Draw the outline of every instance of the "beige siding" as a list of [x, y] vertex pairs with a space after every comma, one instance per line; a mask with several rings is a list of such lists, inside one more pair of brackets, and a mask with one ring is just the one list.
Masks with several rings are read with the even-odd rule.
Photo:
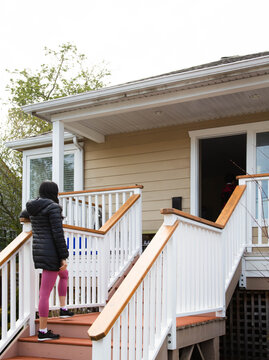
[[243, 117], [238, 117], [231, 119], [224, 119], [156, 129], [116, 135], [107, 136], [105, 143], [101, 144], [85, 141], [85, 189], [140, 184], [144, 186], [143, 195], [143, 232], [156, 232], [163, 221], [159, 209], [172, 206], [172, 197], [183, 196], [183, 210], [188, 212], [190, 208], [190, 139], [187, 131], [192, 130], [244, 123], [249, 122], [267, 120], [269, 114], [260, 114], [255, 116]]

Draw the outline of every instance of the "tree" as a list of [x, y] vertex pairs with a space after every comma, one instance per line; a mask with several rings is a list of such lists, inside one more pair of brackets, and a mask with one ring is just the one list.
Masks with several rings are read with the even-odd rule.
[[[87, 57], [83, 54], [79, 53], [77, 47], [69, 43], [60, 45], [56, 50], [49, 49], [45, 46], [45, 56], [50, 59], [47, 64], [42, 64], [39, 69], [34, 70], [24, 69], [22, 70], [16, 69], [12, 71], [7, 70], [11, 76], [10, 80], [6, 88], [9, 94], [8, 98], [10, 106], [7, 119], [6, 130], [1, 141], [0, 153], [2, 161], [7, 167], [3, 166], [3, 175], [0, 174], [0, 212], [4, 222], [7, 221], [11, 228], [18, 229], [19, 227], [18, 218], [21, 201], [21, 197], [17, 190], [11, 191], [7, 191], [7, 185], [6, 169], [13, 182], [10, 186], [15, 186], [21, 190], [22, 168], [22, 153], [11, 151], [4, 146], [3, 143], [11, 140], [23, 138], [40, 134], [51, 130], [51, 124], [36, 117], [26, 114], [21, 110], [21, 106], [85, 92], [98, 89], [104, 86], [106, 79], [110, 74], [110, 72], [103, 63], [90, 69], [87, 65]], [[10, 205], [15, 203], [20, 206], [14, 208]], [[11, 208], [14, 216], [10, 219], [10, 212]]]

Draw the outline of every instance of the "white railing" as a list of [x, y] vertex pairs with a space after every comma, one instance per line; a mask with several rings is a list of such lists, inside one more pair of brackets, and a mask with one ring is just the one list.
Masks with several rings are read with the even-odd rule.
[[[71, 229], [64, 229], [65, 236], [69, 251], [68, 266], [68, 289], [66, 303], [69, 308], [86, 307], [94, 307], [103, 306], [106, 302], [108, 289], [106, 277], [106, 260], [108, 256], [108, 252], [105, 235], [103, 234], [85, 231], [75, 228]], [[50, 310], [59, 309], [59, 300], [57, 290], [59, 279], [58, 277], [50, 296], [49, 305]], [[35, 299], [36, 311], [38, 310], [39, 294], [39, 284], [41, 280], [42, 270], [36, 270], [36, 290]]]
[[[137, 255], [141, 253], [142, 234], [138, 232], [140, 227], [138, 223], [140, 217], [141, 207], [141, 199], [139, 195], [134, 195], [127, 200], [104, 226], [99, 230], [84, 229], [73, 226], [64, 225], [64, 231], [67, 244], [69, 250], [68, 267], [69, 276], [67, 300], [67, 305], [70, 308], [85, 307], [93, 307], [104, 306], [108, 297], [108, 291], [123, 273]], [[59, 308], [59, 301], [57, 293], [57, 288], [59, 279], [58, 278], [50, 297], [50, 310]], [[36, 271], [36, 294], [35, 298], [36, 310], [38, 309], [39, 293], [39, 287], [41, 271]]]
[[236, 189], [231, 200], [226, 206], [225, 210], [215, 223], [210, 222], [175, 210], [170, 212], [171, 215], [164, 216], [176, 216], [180, 223], [177, 232], [177, 277], [178, 281], [177, 286], [177, 316], [182, 316], [193, 315], [199, 313], [218, 312], [220, 316], [224, 315], [226, 310], [225, 297], [225, 292], [231, 281], [244, 252], [246, 244], [246, 198], [245, 187], [241, 186]]
[[247, 217], [247, 245], [248, 251], [252, 252], [252, 248], [258, 247], [259, 248], [264, 248], [269, 247], [269, 183], [269, 175], [254, 175], [244, 176], [239, 179], [239, 184], [247, 185], [247, 201], [246, 205]]
[[63, 210], [64, 222], [65, 224], [79, 226], [94, 229], [98, 229], [119, 209], [121, 205], [125, 203], [128, 198], [134, 194], [142, 194], [142, 186], [136, 185], [138, 186], [114, 188], [107, 189], [78, 191], [66, 193], [61, 193], [59, 197]]
[[[93, 359], [101, 359], [105, 360], [110, 359], [116, 360], [123, 359], [136, 359], [138, 360], [155, 359], [166, 337], [169, 336], [169, 346], [175, 347], [176, 338], [172, 334], [171, 329], [176, 330], [176, 320], [175, 316], [176, 308], [176, 244], [174, 232], [177, 226], [177, 223], [172, 226], [162, 226], [110, 301], [102, 312], [100, 316], [90, 329], [89, 334], [93, 341]], [[113, 338], [113, 346], [110, 345]]]
[[[69, 251], [68, 267], [69, 275], [67, 302], [68, 307], [89, 307], [104, 306], [108, 297], [108, 290], [141, 251], [142, 247], [141, 200], [140, 193], [127, 198], [125, 202], [103, 226], [100, 230], [90, 229], [64, 225], [64, 232]], [[30, 336], [35, 334], [35, 316], [38, 306], [38, 292], [40, 280], [40, 270], [34, 270], [32, 258], [32, 235], [30, 221], [24, 218], [24, 227], [22, 233], [0, 253], [1, 297], [1, 328], [0, 353], [26, 324], [30, 324]], [[59, 308], [58, 298], [55, 285], [50, 298], [50, 309]]]
[[246, 199], [246, 191], [245, 191], [230, 217], [229, 220], [222, 231], [222, 244], [224, 253], [222, 257], [224, 262], [224, 268], [225, 290], [226, 291], [231, 281], [239, 263], [246, 249], [246, 226], [247, 222]]
[[222, 311], [224, 306], [224, 295], [223, 256], [221, 229], [178, 216], [180, 222], [177, 233], [177, 278], [178, 282], [177, 289], [177, 316], [184, 316], [210, 312]]
[[[1, 260], [0, 272], [1, 274], [1, 329], [0, 354], [8, 344], [26, 323], [30, 321], [32, 325], [30, 330], [33, 331], [34, 323], [33, 311], [34, 307], [31, 284], [34, 284], [34, 276], [32, 260], [31, 239], [31, 233], [27, 232], [23, 232], [10, 244], [2, 251], [0, 256]], [[5, 259], [5, 254], [13, 254]], [[21, 242], [24, 245], [20, 246]]]

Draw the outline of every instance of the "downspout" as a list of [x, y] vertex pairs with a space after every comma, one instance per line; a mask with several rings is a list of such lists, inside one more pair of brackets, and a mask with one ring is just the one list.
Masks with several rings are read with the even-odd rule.
[[81, 152], [83, 149], [83, 148], [78, 142], [77, 136], [74, 136], [73, 139], [73, 143]]

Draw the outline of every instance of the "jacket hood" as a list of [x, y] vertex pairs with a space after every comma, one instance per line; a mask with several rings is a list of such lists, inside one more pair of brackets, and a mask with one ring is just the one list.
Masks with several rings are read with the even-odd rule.
[[51, 204], [55, 202], [50, 199], [44, 198], [37, 198], [37, 199], [27, 202], [26, 207], [27, 211], [30, 216], [35, 216]]

